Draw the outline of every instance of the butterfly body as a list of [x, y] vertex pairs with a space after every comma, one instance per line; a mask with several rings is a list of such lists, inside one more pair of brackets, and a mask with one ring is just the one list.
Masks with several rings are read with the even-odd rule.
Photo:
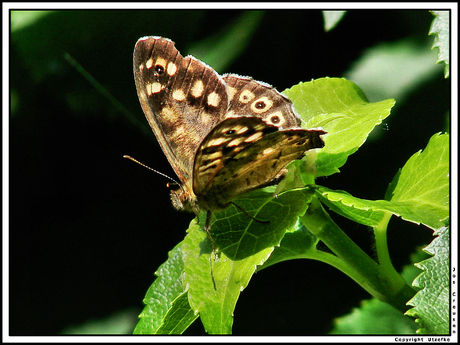
[[319, 129], [307, 130], [300, 128], [300, 119], [294, 111], [291, 102], [269, 85], [252, 79], [231, 74], [220, 76], [211, 67], [191, 56], [182, 57], [171, 40], [159, 37], [145, 37], [138, 40], [134, 50], [133, 67], [138, 96], [145, 115], [166, 156], [181, 182], [180, 189], [170, 191], [174, 208], [198, 213], [208, 211], [206, 226], [208, 228], [211, 214], [226, 208], [237, 197], [248, 192], [271, 184], [283, 175], [283, 168], [292, 161], [301, 158], [307, 150], [325, 146], [320, 136], [326, 133]]

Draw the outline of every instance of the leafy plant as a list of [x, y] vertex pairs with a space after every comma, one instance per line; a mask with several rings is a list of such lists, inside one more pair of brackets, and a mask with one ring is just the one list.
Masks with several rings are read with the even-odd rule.
[[[145, 308], [134, 333], [181, 334], [196, 320], [211, 334], [232, 333], [234, 305], [244, 306], [245, 290], [254, 273], [269, 267], [251, 282], [257, 284], [265, 273], [272, 276], [273, 287], [281, 281], [273, 272], [280, 268], [310, 263], [305, 260], [295, 263], [292, 259], [314, 259], [345, 273], [376, 298], [364, 301], [348, 314], [334, 320], [333, 334], [396, 334], [413, 333], [446, 334], [448, 330], [449, 200], [448, 134], [438, 134], [448, 117], [441, 108], [448, 103], [440, 76], [442, 67], [449, 76], [448, 12], [436, 11], [430, 32], [426, 13], [386, 11], [385, 23], [395, 20], [391, 28], [360, 37], [359, 28], [380, 27], [360, 20], [367, 16], [377, 19], [381, 14], [359, 11], [324, 13], [327, 35], [316, 29], [319, 11], [271, 11], [224, 12], [218, 16], [212, 11], [142, 11], [134, 12], [68, 11], [34, 13], [34, 18], [14, 11], [11, 19], [28, 19], [30, 23], [12, 20], [11, 117], [15, 167], [10, 174], [16, 199], [16, 229], [16, 246], [11, 261], [20, 265], [10, 272], [25, 280], [10, 280], [18, 288], [11, 300], [12, 326], [17, 334], [54, 334], [66, 324], [97, 318], [127, 305], [121, 296], [138, 296], [132, 274], [144, 276], [152, 262], [162, 262], [151, 254], [164, 255], [165, 249], [151, 250], [182, 231], [152, 231], [152, 223], [141, 218], [153, 209], [172, 209], [158, 193], [166, 193], [156, 182], [138, 180], [129, 169], [108, 166], [132, 149], [126, 147], [129, 127], [138, 141], [140, 127], [147, 134], [145, 143], [133, 142], [133, 147], [145, 148], [151, 154], [153, 135], [141, 115], [134, 89], [129, 55], [134, 41], [142, 35], [163, 35], [174, 40], [183, 52], [194, 55], [221, 72], [235, 72], [280, 85], [283, 81], [259, 76], [266, 69], [276, 77], [284, 76], [295, 81], [332, 74], [347, 78], [320, 78], [284, 91], [293, 100], [306, 128], [320, 126], [327, 130], [326, 146], [291, 164], [289, 174], [280, 185], [248, 194], [236, 202], [256, 218], [271, 220], [268, 225], [255, 222], [233, 206], [215, 216], [211, 231], [219, 248], [215, 256], [202, 228], [203, 216], [191, 222], [185, 239], [172, 249], [145, 297]], [[360, 178], [367, 169], [355, 161], [378, 142], [381, 133], [413, 148], [399, 160], [405, 148], [372, 153], [402, 169], [392, 178], [378, 175]], [[398, 271], [391, 234], [404, 243], [405, 227], [395, 234], [398, 225], [414, 228], [410, 223], [420, 223], [420, 234], [427, 228], [434, 229], [435, 240], [425, 249], [425, 257], [409, 245], [404, 254], [414, 250], [413, 265]], [[296, 295], [296, 302], [318, 323], [335, 296], [315, 292]], [[362, 200], [353, 188], [330, 186], [351, 172], [372, 192], [381, 180], [391, 183], [386, 193]], [[74, 61], [85, 68], [107, 91], [98, 93], [68, 64]], [[376, 240], [370, 249], [352, 241], [355, 222]], [[126, 320], [123, 327], [99, 326], [90, 333], [117, 333], [128, 329]], [[318, 279], [307, 270], [294, 272], [304, 280], [303, 290]], [[24, 314], [24, 307], [49, 313], [41, 320]], [[165, 214], [157, 223], [159, 230], [173, 225]], [[434, 40], [440, 66], [435, 64], [436, 56], [423, 41]], [[115, 185], [126, 189], [121, 201], [113, 197]], [[265, 55], [282, 48], [288, 63], [283, 65], [279, 54]], [[338, 296], [346, 290], [334, 281], [331, 285]], [[97, 203], [86, 195], [111, 195]], [[283, 306], [291, 320], [299, 324], [294, 311]], [[233, 332], [244, 317], [237, 309]], [[399, 125], [418, 113], [418, 123]], [[201, 37], [208, 37], [188, 48], [186, 43]], [[400, 25], [397, 18], [408, 18], [412, 25]], [[56, 272], [56, 285], [44, 272]], [[309, 309], [314, 298], [323, 309]], [[62, 262], [70, 280], [65, 286]], [[303, 44], [314, 49], [305, 57]], [[292, 63], [297, 63], [287, 74], [282, 71]], [[94, 122], [97, 126], [95, 133], [87, 131]], [[120, 110], [117, 101], [133, 111]], [[138, 182], [143, 194], [129, 183]], [[94, 272], [93, 279], [78, 272]], [[426, 122], [437, 129], [426, 131]], [[145, 289], [145, 281], [138, 283], [138, 289]], [[27, 299], [32, 287], [35, 299]], [[248, 62], [251, 50], [255, 65]], [[119, 123], [119, 132], [109, 125]], [[126, 240], [138, 239], [131, 247]], [[127, 112], [135, 126], [126, 121]], [[102, 281], [100, 291], [93, 285]], [[274, 294], [273, 302], [284, 296]], [[343, 217], [353, 220], [342, 224]], [[273, 307], [268, 297], [265, 305]], [[76, 208], [79, 222], [75, 224]]]
[[[374, 128], [388, 116], [395, 102], [391, 99], [370, 104], [361, 90], [353, 82], [336, 78], [323, 78], [294, 86], [284, 92], [293, 102], [306, 128], [321, 127], [326, 130], [325, 147], [290, 165], [290, 174], [276, 190], [272, 187], [252, 193], [238, 200], [238, 204], [249, 213], [260, 219], [270, 219], [269, 225], [255, 222], [234, 206], [216, 215], [211, 232], [219, 249], [215, 256], [202, 228], [202, 222], [192, 221], [186, 238], [171, 251], [169, 260], [157, 272], [158, 277], [147, 294], [145, 301], [146, 305], [134, 333], [174, 334], [183, 332], [199, 315], [207, 332], [214, 334], [230, 334], [232, 330], [233, 312], [240, 293], [247, 285], [255, 272], [282, 261], [301, 258], [314, 259], [330, 264], [349, 276], [374, 297], [375, 301], [363, 305], [373, 316], [378, 311], [391, 314], [398, 309], [402, 327], [385, 331], [411, 333], [417, 328], [403, 313], [417, 318], [422, 333], [448, 334], [448, 297], [449, 193], [449, 135], [438, 133], [433, 135], [425, 149], [413, 155], [395, 176], [382, 200], [363, 200], [343, 191], [336, 191], [314, 183], [314, 178], [335, 174], [346, 162], [348, 157], [359, 149]], [[417, 293], [394, 268], [390, 259], [387, 243], [387, 230], [390, 219], [394, 215], [417, 224], [422, 224], [434, 230], [439, 237], [425, 250], [435, 257], [416, 265], [425, 270], [413, 285], [422, 289]], [[371, 227], [375, 238], [376, 258], [369, 257], [338, 227], [323, 206], [355, 222]], [[442, 297], [435, 306], [428, 301], [440, 293]], [[318, 248], [319, 241], [328, 246], [329, 252]], [[445, 43], [436, 42], [444, 56]], [[389, 309], [377, 299], [395, 308]], [[407, 303], [414, 306], [409, 312]], [[345, 331], [338, 328], [333, 333]]]

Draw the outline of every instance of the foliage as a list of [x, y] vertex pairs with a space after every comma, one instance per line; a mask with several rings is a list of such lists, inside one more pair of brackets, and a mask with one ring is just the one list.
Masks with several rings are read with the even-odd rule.
[[450, 226], [447, 225], [438, 229], [435, 233], [436, 237], [431, 244], [424, 249], [429, 254], [434, 256], [415, 265], [424, 271], [414, 280], [413, 285], [422, 289], [407, 304], [415, 306], [405, 314], [416, 317], [416, 322], [422, 327], [416, 333], [425, 334], [448, 334], [450, 329], [450, 314], [449, 310], [450, 296], [449, 292], [450, 284], [449, 279], [450, 257], [449, 253], [450, 243]]
[[[376, 298], [403, 312], [407, 309], [406, 303], [415, 293], [394, 269], [389, 258], [386, 237], [388, 222], [393, 214], [405, 220], [428, 226], [434, 230], [440, 229], [449, 213], [449, 135], [435, 134], [424, 150], [411, 157], [390, 184], [384, 200], [362, 200], [342, 191], [336, 191], [320, 186], [308, 186], [278, 193], [269, 188], [249, 195], [236, 201], [242, 208], [257, 218], [270, 220], [269, 226], [255, 222], [235, 207], [218, 214], [210, 232], [220, 251], [213, 253], [205, 235], [198, 224], [192, 222], [186, 238], [179, 246], [184, 253], [181, 265], [185, 265], [182, 278], [183, 289], [177, 292], [176, 299], [181, 299], [180, 307], [172, 300], [166, 313], [151, 313], [147, 319], [143, 313], [138, 329], [149, 323], [153, 315], [160, 320], [168, 319], [167, 314], [177, 315], [180, 308], [188, 308], [183, 297], [187, 292], [189, 304], [188, 315], [199, 315], [207, 332], [214, 334], [231, 334], [235, 305], [240, 293], [247, 285], [255, 271], [282, 261], [298, 258], [308, 258], [326, 262], [346, 273]], [[316, 177], [333, 175], [344, 165], [348, 157], [359, 149], [373, 129], [387, 117], [395, 102], [391, 100], [369, 103], [360, 88], [345, 79], [325, 78], [299, 84], [284, 92], [293, 102], [306, 128], [320, 127], [329, 132], [324, 138], [327, 145], [313, 156], [311, 154], [304, 159], [310, 167], [314, 164], [314, 171], [298, 164], [289, 172], [299, 178], [287, 177], [287, 181]], [[377, 263], [364, 254], [335, 224], [318, 201], [322, 202], [332, 210], [356, 222], [372, 227], [374, 231], [377, 251]], [[432, 332], [445, 334], [448, 299], [441, 300], [439, 305], [431, 305], [416, 296], [413, 304], [418, 306], [416, 310], [409, 311], [407, 315], [416, 315], [433, 323]], [[372, 315], [385, 309], [390, 313], [396, 313], [384, 305], [369, 308], [374, 301], [360, 307]], [[360, 331], [372, 333], [404, 332], [400, 330], [384, 328], [379, 332], [368, 326]], [[444, 276], [449, 260], [440, 260], [438, 255], [438, 273]], [[317, 249], [318, 241], [322, 241], [334, 254]], [[416, 295], [430, 295], [437, 292], [424, 289]], [[440, 321], [432, 320], [429, 315], [444, 315]], [[158, 334], [159, 327], [151, 327], [150, 331]], [[409, 322], [408, 332], [416, 328]], [[153, 309], [155, 304], [147, 304], [146, 309]], [[182, 319], [175, 319], [175, 324], [182, 324]], [[430, 309], [423, 313], [425, 304]], [[426, 325], [422, 331], [430, 332]], [[443, 284], [444, 292], [449, 284]], [[148, 293], [146, 299], [152, 300]]]
[[[440, 228], [449, 211], [449, 135], [436, 133], [423, 151], [415, 154], [396, 175], [388, 189], [385, 200], [362, 200], [342, 191], [336, 191], [320, 186], [308, 186], [274, 194], [274, 189], [270, 188], [250, 194], [238, 200], [237, 204], [258, 219], [270, 219], [269, 225], [259, 223], [248, 217], [236, 207], [232, 207], [216, 215], [216, 220], [212, 225], [211, 233], [219, 249], [215, 258], [205, 234], [197, 223], [192, 222], [186, 238], [179, 246], [183, 253], [183, 261], [178, 261], [177, 265], [183, 265], [182, 286], [171, 299], [168, 310], [151, 312], [148, 319], [144, 313], [140, 322], [143, 329], [153, 315], [161, 320], [170, 314], [179, 314], [175, 300], [188, 293], [189, 315], [199, 314], [206, 330], [213, 334], [231, 334], [234, 308], [240, 293], [247, 285], [255, 271], [278, 262], [296, 258], [308, 258], [326, 262], [343, 271], [374, 296], [401, 311], [407, 310], [405, 304], [415, 293], [392, 267], [386, 244], [386, 234], [388, 223], [392, 214], [399, 216], [403, 219], [436, 229]], [[360, 147], [369, 133], [387, 116], [394, 102], [390, 100], [376, 103], [368, 103], [356, 85], [343, 79], [325, 78], [298, 85], [284, 92], [292, 99], [307, 128], [320, 126], [329, 133], [325, 138], [326, 146], [317, 152], [315, 177], [334, 174], [344, 164], [348, 156]], [[375, 233], [378, 264], [361, 251], [333, 222], [322, 207], [320, 201], [337, 213], [359, 223], [372, 227]], [[145, 300], [152, 301], [145, 309], [153, 309], [160, 304], [150, 295], [156, 291], [151, 288]], [[291, 173], [309, 175], [313, 170], [301, 170], [305, 166], [299, 165]], [[329, 248], [333, 254], [317, 249], [319, 239]], [[151, 327], [151, 331], [157, 334], [157, 328]], [[300, 217], [301, 224], [295, 221]]]
[[[11, 270], [11, 284], [18, 287], [10, 301], [11, 326], [19, 334], [54, 334], [49, 325], [62, 330], [64, 325], [109, 314], [126, 306], [124, 298], [131, 297], [139, 311], [140, 296], [151, 281], [151, 274], [173, 246], [166, 261], [155, 272], [156, 277], [146, 295], [135, 334], [184, 334], [202, 323], [208, 334], [238, 334], [237, 321], [245, 320], [248, 328], [265, 325], [264, 331], [272, 331], [262, 317], [238, 310], [264, 274], [272, 275], [270, 283], [256, 291], [268, 309], [287, 294], [270, 289], [283, 284], [288, 292], [299, 286], [288, 285], [273, 272], [303, 265], [332, 266], [338, 270], [330, 284], [311, 290], [324, 277], [299, 268], [291, 276], [301, 277], [302, 293], [294, 297], [302, 308], [300, 317], [286, 304], [286, 321], [279, 315], [266, 315], [282, 329], [311, 317], [314, 333], [318, 326], [335, 318], [332, 334], [448, 334], [449, 220], [449, 133], [449, 129], [447, 84], [442, 77], [449, 75], [449, 14], [445, 11], [403, 12], [389, 11], [377, 15], [371, 11], [324, 12], [324, 30], [320, 24], [320, 11], [153, 11], [36, 11], [11, 13], [11, 94], [11, 224], [11, 261], [18, 267]], [[278, 85], [295, 85], [283, 92], [292, 99], [306, 129], [320, 126], [327, 131], [325, 148], [309, 152], [304, 159], [291, 163], [288, 176], [279, 184], [244, 196], [235, 203], [257, 219], [270, 220], [268, 224], [257, 223], [233, 205], [215, 216], [211, 231], [218, 248], [215, 254], [202, 228], [204, 215], [190, 222], [185, 238], [180, 218], [191, 215], [173, 213], [161, 180], [144, 179], [136, 168], [122, 162], [121, 155], [145, 148], [144, 162], [153, 156], [155, 168], [168, 173], [165, 161], [141, 112], [132, 81], [131, 54], [135, 40], [144, 35], [160, 35], [173, 39], [180, 50], [204, 61], [221, 73], [234, 72]], [[423, 243], [422, 232], [438, 236], [425, 249], [431, 258], [413, 259], [411, 278], [400, 273], [395, 255], [406, 257], [417, 248], [405, 242], [410, 231]], [[124, 314], [108, 326], [106, 322], [84, 329], [72, 329], [69, 333], [114, 333], [126, 330], [127, 318]], [[359, 304], [337, 280], [342, 276], [359, 284], [352, 287], [374, 297]], [[359, 235], [372, 236], [373, 243], [366, 247], [354, 239]], [[42, 319], [23, 313], [25, 309], [42, 310]], [[353, 188], [341, 182], [344, 175], [356, 182]], [[356, 307], [346, 316], [340, 308], [348, 302], [347, 308]], [[136, 274], [147, 278], [135, 286]], [[338, 75], [346, 78], [321, 78], [326, 75]], [[390, 17], [392, 26], [381, 30]], [[105, 283], [99, 291], [94, 281]], [[334, 297], [345, 298], [333, 305]], [[413, 18], [403, 24], [400, 18]]]
[[445, 63], [445, 78], [449, 77], [449, 49], [450, 45], [449, 36], [449, 30], [450, 20], [448, 11], [431, 11], [435, 17], [433, 21], [432, 26], [429, 32], [430, 35], [436, 35], [433, 45], [433, 48], [438, 48], [438, 63], [443, 62]]

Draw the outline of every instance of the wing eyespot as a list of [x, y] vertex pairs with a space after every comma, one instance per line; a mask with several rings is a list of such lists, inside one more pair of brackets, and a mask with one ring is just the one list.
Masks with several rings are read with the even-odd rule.
[[255, 103], [255, 107], [260, 110], [265, 108], [266, 107], [266, 103], [262, 101], [259, 101]]
[[275, 125], [280, 123], [281, 121], [280, 117], [276, 115], [275, 115], [271, 117], [270, 120], [272, 124], [276, 124]]
[[155, 68], [155, 73], [159, 76], [163, 75], [165, 72], [165, 70], [163, 66], [161, 65], [156, 65]]

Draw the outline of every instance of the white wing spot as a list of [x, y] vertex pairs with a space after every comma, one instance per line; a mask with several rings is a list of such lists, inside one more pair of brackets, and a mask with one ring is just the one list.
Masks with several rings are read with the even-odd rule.
[[213, 118], [209, 113], [202, 111], [200, 115], [201, 123], [202, 126], [209, 126], [213, 119]]
[[220, 97], [217, 93], [213, 91], [213, 92], [208, 95], [208, 105], [215, 107], [217, 107], [219, 105], [220, 101]]
[[213, 160], [213, 161], [218, 159], [222, 157], [223, 155], [222, 151], [217, 151], [211, 154], [205, 155], [204, 154], [203, 159], [208, 160]]
[[197, 98], [201, 96], [204, 90], [204, 85], [202, 81], [203, 80], [197, 80], [194, 84], [191, 90], [191, 93], [193, 97]]
[[179, 89], [175, 90], [174, 90], [172, 94], [174, 100], [175, 99], [177, 101], [184, 101], [186, 97], [186, 96], [183, 90]]
[[[243, 138], [237, 138], [233, 139], [233, 140], [229, 142], [227, 146], [231, 147], [234, 146], [238, 146], [243, 142]], [[244, 141], [246, 141], [245, 139]]]
[[228, 138], [223, 137], [220, 137], [213, 139], [209, 141], [206, 147], [209, 147], [218, 146], [222, 144], [228, 140]]
[[244, 140], [244, 142], [254, 142], [261, 138], [262, 136], [262, 132], [257, 132], [255, 133]]
[[164, 87], [165, 86], [157, 82], [153, 82], [155, 83], [150, 83], [146, 84], [146, 89], [147, 93], [149, 96], [156, 93], [160, 92]]
[[275, 149], [270, 147], [266, 149], [262, 152], [262, 155], [267, 155], [273, 152], [274, 150], [275, 152]]
[[[160, 66], [165, 70], [166, 70], [167, 62], [166, 60], [162, 58], [158, 58], [156, 61], [155, 66]], [[148, 68], [150, 68], [149, 66]]]
[[[271, 124], [274, 125], [278, 127], [282, 127], [285, 122], [286, 122], [282, 112], [280, 111], [276, 111], [268, 115], [268, 119]], [[276, 120], [276, 121], [273, 120], [277, 119]]]
[[247, 90], [243, 90], [240, 95], [239, 97], [239, 101], [242, 103], [246, 104], [250, 102], [255, 96], [251, 91]]
[[240, 135], [246, 132], [246, 130], [247, 132], [249, 128], [246, 126], [243, 127], [242, 125], [242, 127], [236, 130], [236, 134], [239, 135]]
[[176, 75], [175, 74], [177, 70], [177, 65], [171, 62], [169, 64], [168, 62], [167, 69], [167, 74], [170, 76]]
[[268, 97], [264, 96], [256, 100], [251, 104], [251, 108], [255, 113], [259, 114], [263, 113], [267, 111], [272, 107], [273, 103]]
[[151, 57], [150, 56], [149, 60], [147, 60], [146, 64], [145, 64], [148, 70], [149, 69], [153, 66], [153, 58]]

